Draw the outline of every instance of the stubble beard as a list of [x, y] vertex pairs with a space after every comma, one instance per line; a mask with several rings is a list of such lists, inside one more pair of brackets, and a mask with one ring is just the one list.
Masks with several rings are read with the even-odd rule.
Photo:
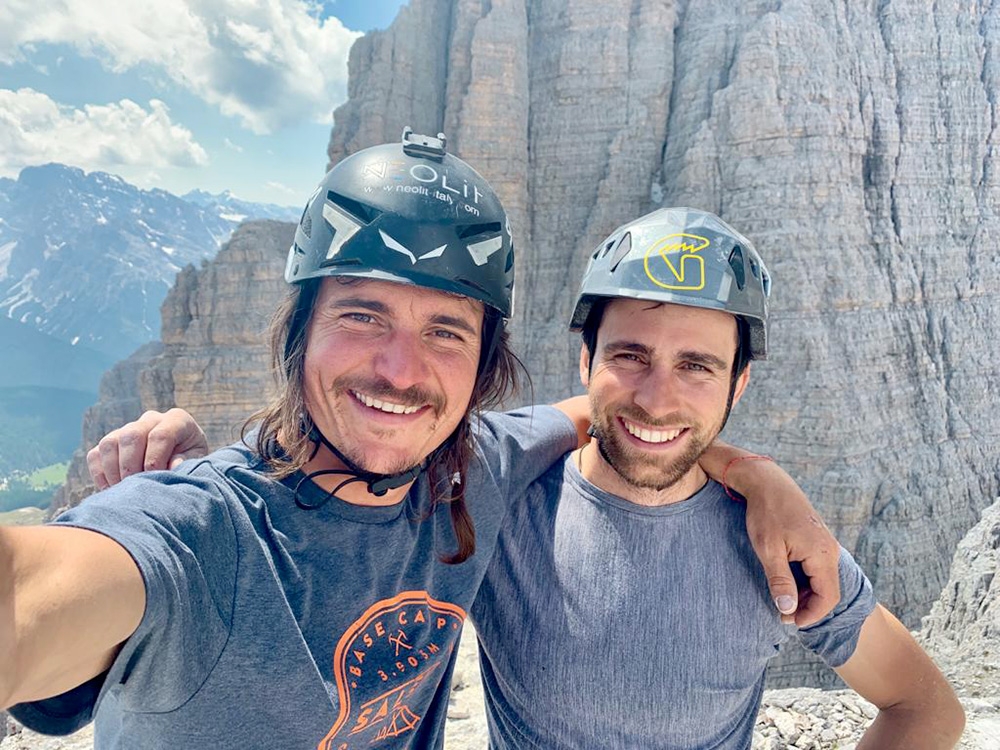
[[[418, 388], [412, 388], [401, 391], [382, 380], [344, 376], [337, 378], [327, 389], [327, 398], [333, 398], [334, 402], [355, 398], [350, 391], [357, 391], [381, 400], [408, 405], [430, 405], [434, 421], [426, 430], [430, 432], [436, 429], [442, 412], [445, 408], [444, 397]], [[427, 458], [426, 454], [399, 457], [393, 456], [375, 455], [376, 451], [367, 451], [357, 443], [350, 443], [347, 436], [339, 435], [336, 440], [331, 440], [337, 449], [359, 468], [372, 473], [390, 475], [400, 474], [421, 463]], [[376, 440], [389, 440], [406, 433], [402, 428], [388, 429], [371, 424], [368, 428]]]
[[[598, 412], [592, 408], [592, 420], [598, 449], [603, 459], [619, 476], [626, 483], [636, 489], [662, 491], [674, 486], [689, 473], [721, 430], [721, 422], [707, 430], [695, 423], [691, 423], [686, 434], [687, 446], [683, 453], [667, 463], [667, 459], [648, 454], [624, 442], [613, 422], [618, 417]], [[622, 414], [625, 418], [638, 423], [655, 426], [656, 421], [647, 415], [637, 413], [633, 416]]]

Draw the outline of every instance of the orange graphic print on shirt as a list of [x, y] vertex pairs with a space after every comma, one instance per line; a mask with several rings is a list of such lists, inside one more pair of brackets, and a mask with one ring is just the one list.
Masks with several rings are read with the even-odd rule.
[[405, 743], [405, 735], [415, 730], [423, 717], [423, 712], [435, 693], [457, 640], [466, 612], [458, 606], [432, 599], [426, 591], [407, 591], [373, 605], [349, 627], [338, 642], [334, 656], [333, 671], [339, 697], [339, 712], [337, 721], [319, 745], [319, 750], [347, 750], [376, 747], [383, 742], [399, 737]]

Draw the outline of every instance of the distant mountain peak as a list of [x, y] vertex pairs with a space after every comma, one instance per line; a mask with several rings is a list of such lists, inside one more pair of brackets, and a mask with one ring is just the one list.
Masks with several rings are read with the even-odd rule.
[[247, 219], [297, 220], [298, 209], [239, 200], [228, 190], [216, 195], [198, 189], [180, 197], [161, 189], [143, 190], [108, 172], [89, 172], [57, 162], [23, 168], [17, 180], [0, 180], [0, 316], [11, 318], [61, 340], [80, 343], [121, 358], [137, 347], [159, 335], [159, 307], [179, 268], [211, 258], [239, 223]]

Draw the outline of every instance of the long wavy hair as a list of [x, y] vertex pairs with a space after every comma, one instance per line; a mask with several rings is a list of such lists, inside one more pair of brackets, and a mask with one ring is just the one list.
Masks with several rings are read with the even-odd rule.
[[[277, 393], [265, 407], [249, 417], [243, 426], [243, 436], [259, 423], [255, 448], [276, 480], [286, 477], [301, 469], [309, 460], [317, 447], [307, 436], [311, 427], [304, 397], [304, 367], [308, 326], [322, 279], [311, 279], [293, 286], [272, 317], [268, 332], [272, 373]], [[471, 417], [498, 405], [518, 391], [523, 383], [530, 385], [530, 378], [523, 364], [510, 347], [508, 334], [499, 312], [485, 305], [480, 362], [475, 386], [465, 415], [425, 471], [426, 480], [430, 485], [432, 504], [428, 515], [434, 512], [440, 503], [448, 503], [458, 548], [451, 554], [441, 554], [441, 560], [450, 564], [462, 563], [475, 552], [475, 529], [465, 501], [467, 469], [474, 453]], [[333, 277], [337, 282], [349, 284], [358, 280], [344, 277]], [[497, 335], [495, 348], [487, 346], [495, 331]], [[282, 451], [274, 451], [280, 434]]]

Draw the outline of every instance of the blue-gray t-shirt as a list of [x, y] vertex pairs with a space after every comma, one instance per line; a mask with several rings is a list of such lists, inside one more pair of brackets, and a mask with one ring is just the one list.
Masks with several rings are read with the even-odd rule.
[[[493, 552], [500, 524], [512, 499], [577, 442], [571, 421], [549, 406], [529, 410], [484, 416], [476, 433], [476, 455], [465, 478], [467, 504], [476, 529], [477, 553], [460, 565], [448, 565], [438, 559], [456, 549], [448, 507], [431, 511], [427, 479], [420, 479], [403, 502], [390, 507], [361, 507], [333, 499], [314, 511], [297, 508], [292, 491], [302, 474], [277, 483], [266, 476], [255, 453], [239, 443], [174, 472], [154, 472], [132, 477], [60, 517], [59, 523], [95, 530], [117, 540], [135, 559], [145, 582], [147, 603], [143, 619], [105, 676], [55, 699], [17, 706], [10, 712], [32, 729], [65, 734], [95, 716], [96, 748], [195, 750], [221, 747], [314, 750], [434, 748], [442, 745], [451, 676], [460, 629]], [[310, 503], [326, 495], [308, 479], [301, 489]]]
[[[763, 689], [766, 664], [795, 628], [782, 625], [769, 595], [765, 576], [746, 534], [744, 505], [732, 501], [714, 481], [686, 501], [660, 507], [637, 506], [587, 483], [569, 456], [531, 485], [526, 496], [514, 504], [501, 529], [497, 549], [470, 614], [477, 629], [492, 748], [507, 749], [695, 750], [749, 748]], [[841, 601], [826, 621], [797, 633], [797, 637], [832, 666], [839, 666], [854, 652], [861, 626], [875, 606], [870, 584], [846, 551], [840, 552]]]

